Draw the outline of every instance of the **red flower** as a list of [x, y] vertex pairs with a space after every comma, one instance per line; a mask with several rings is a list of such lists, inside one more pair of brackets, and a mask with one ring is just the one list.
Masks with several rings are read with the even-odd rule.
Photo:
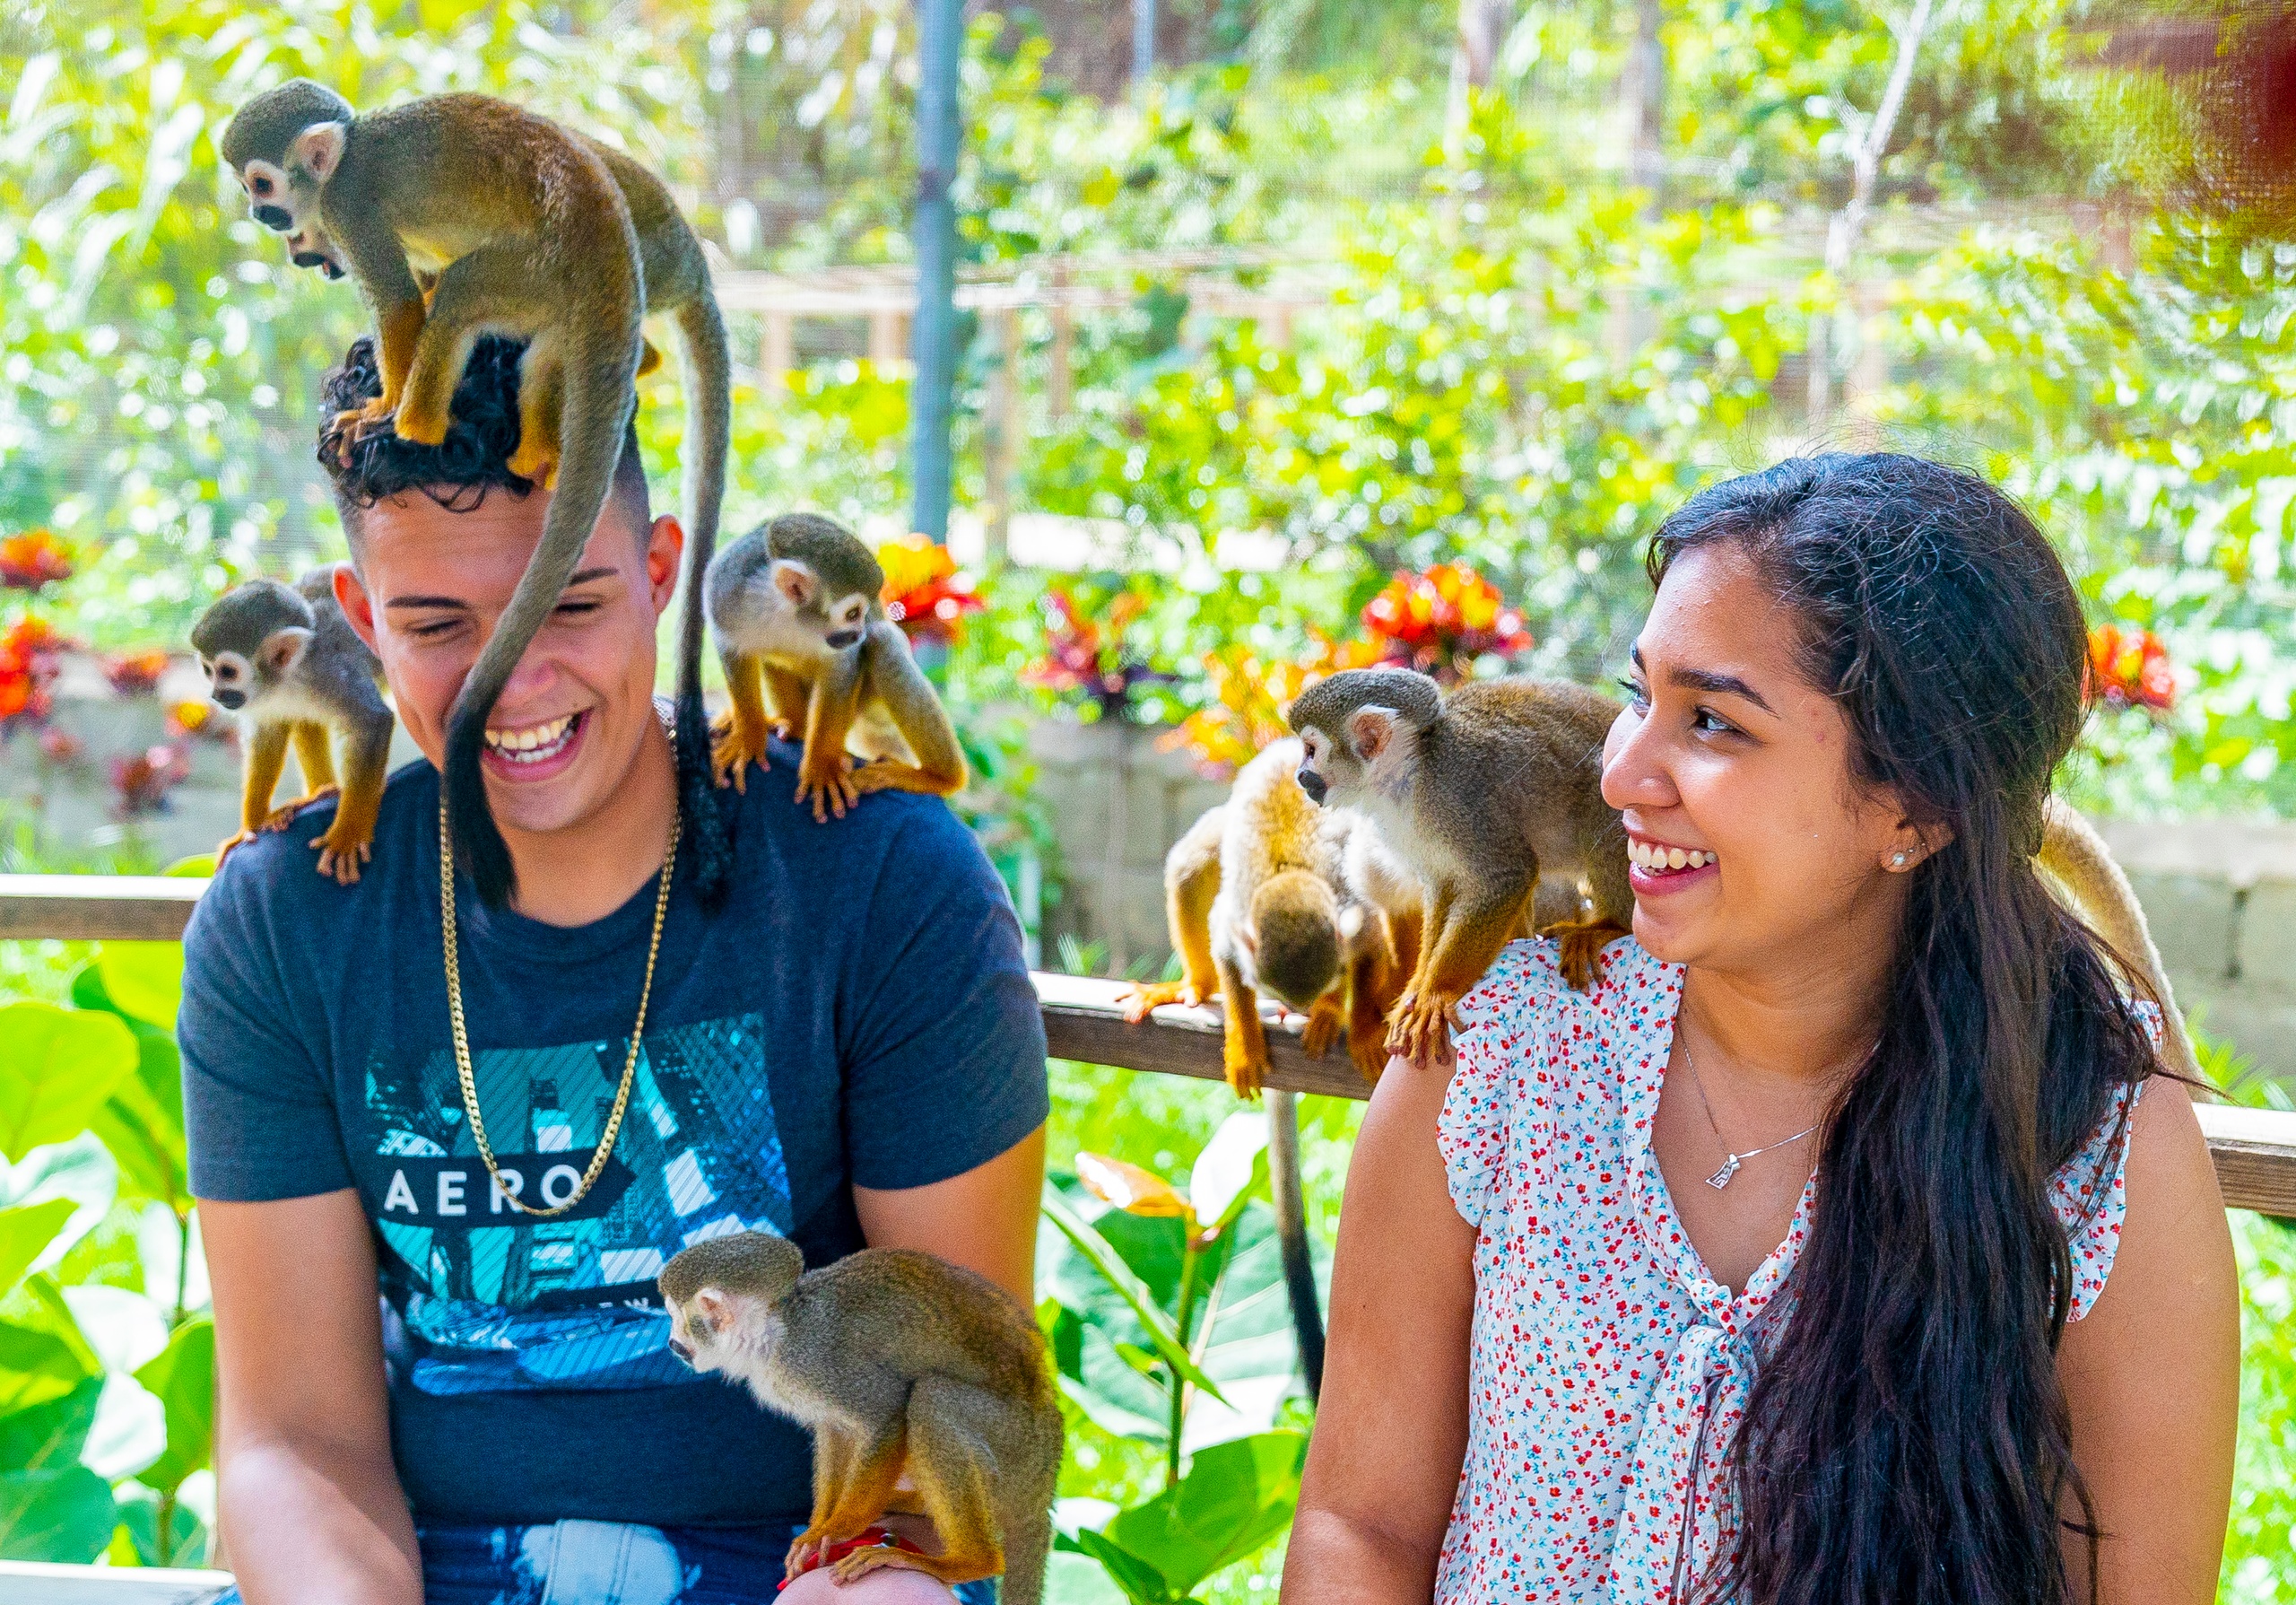
[[106, 661], [105, 671], [115, 691], [123, 696], [147, 695], [155, 690], [159, 680], [169, 667], [170, 656], [165, 649], [151, 648], [118, 654]]
[[39, 740], [42, 754], [51, 763], [67, 765], [75, 762], [84, 755], [84, 745], [75, 737], [60, 726], [51, 725], [43, 730]]
[[189, 774], [189, 763], [184, 755], [176, 747], [163, 744], [152, 746], [141, 755], [111, 761], [111, 782], [116, 794], [114, 810], [125, 818], [167, 810], [169, 791]]
[[1103, 718], [1120, 718], [1129, 711], [1135, 692], [1142, 685], [1174, 679], [1173, 675], [1153, 669], [1122, 643], [1122, 632], [1148, 605], [1145, 598], [1131, 592], [1120, 593], [1108, 604], [1105, 632], [1100, 624], [1083, 617], [1071, 594], [1057, 587], [1048, 589], [1043, 605], [1047, 616], [1047, 656], [1020, 671], [1022, 684], [1062, 693], [1081, 693], [1099, 704]]
[[1439, 563], [1416, 576], [1401, 572], [1362, 609], [1361, 622], [1379, 645], [1384, 661], [1411, 667], [1448, 684], [1470, 675], [1475, 659], [1485, 655], [1513, 656], [1535, 643], [1519, 614], [1506, 606], [1501, 593], [1471, 567]]
[[0, 587], [31, 591], [67, 580], [75, 571], [69, 549], [47, 529], [37, 529], [0, 541]]
[[2126, 630], [2110, 624], [2096, 626], [2090, 633], [2086, 693], [2092, 702], [2101, 701], [2112, 707], [2137, 706], [2162, 712], [2172, 707], [2175, 693], [2175, 674], [2165, 647], [2149, 630]]
[[946, 547], [918, 533], [878, 547], [878, 560], [886, 578], [882, 596], [888, 619], [899, 624], [912, 641], [923, 638], [952, 645], [961, 615], [985, 607], [984, 600], [974, 591], [969, 577], [960, 572]]
[[52, 710], [48, 689], [57, 672], [57, 656], [65, 641], [43, 618], [27, 614], [0, 637], [0, 728], [20, 719], [34, 723], [43, 722]]

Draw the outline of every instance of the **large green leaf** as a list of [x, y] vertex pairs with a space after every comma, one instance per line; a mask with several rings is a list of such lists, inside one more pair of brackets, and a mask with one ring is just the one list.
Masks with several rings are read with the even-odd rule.
[[0, 1472], [0, 1558], [77, 1565], [91, 1561], [103, 1552], [117, 1523], [117, 1508], [111, 1491], [101, 1478], [77, 1466], [60, 1469]]
[[152, 1566], [196, 1567], [206, 1565], [209, 1552], [209, 1533], [196, 1513], [177, 1502], [169, 1511], [169, 1531], [163, 1542], [158, 1528], [162, 1499], [147, 1490], [135, 1490], [118, 1501], [118, 1527], [111, 1544], [112, 1564]]
[[1169, 1396], [1161, 1381], [1145, 1374], [1125, 1354], [1128, 1348], [1152, 1363], [1159, 1357], [1152, 1351], [1118, 1345], [1099, 1323], [1077, 1322], [1075, 1370], [1060, 1374], [1062, 1389], [1094, 1424], [1114, 1435], [1161, 1446], [1169, 1440]]
[[[1210, 1446], [1196, 1453], [1181, 1483], [1144, 1504], [1121, 1512], [1098, 1535], [1104, 1542], [1158, 1573], [1174, 1597], [1185, 1595], [1214, 1573], [1249, 1556], [1287, 1529], [1295, 1507], [1308, 1440], [1303, 1434], [1276, 1431]], [[1107, 1556], [1080, 1534], [1080, 1541], [1106, 1564]]]
[[0, 1470], [56, 1469], [77, 1463], [92, 1428], [106, 1384], [104, 1379], [90, 1375], [61, 1397], [0, 1417]]
[[35, 1001], [0, 1006], [0, 1156], [17, 1162], [37, 1146], [65, 1141], [79, 1134], [124, 1077], [135, 1071], [139, 1057], [134, 1038], [122, 1020], [108, 1014], [63, 1009]]
[[1113, 1582], [1131, 1605], [1178, 1605], [1185, 1594], [1174, 1592], [1163, 1573], [1152, 1564], [1132, 1554], [1098, 1531], [1087, 1531], [1078, 1534], [1079, 1549], [1100, 1564], [1108, 1581]]
[[24, 1325], [0, 1322], [0, 1418], [65, 1397], [97, 1371], [66, 1338], [57, 1333]]
[[161, 1400], [167, 1416], [167, 1450], [138, 1479], [163, 1493], [172, 1493], [186, 1477], [209, 1464], [213, 1444], [215, 1374], [213, 1322], [203, 1319], [187, 1322], [171, 1336], [166, 1351], [135, 1372], [135, 1379]]
[[56, 1199], [35, 1204], [0, 1208], [0, 1293], [13, 1288], [64, 1227], [77, 1207], [69, 1199]]
[[134, 1196], [156, 1199], [179, 1210], [190, 1208], [178, 1051], [170, 1034], [131, 1020], [140, 1056], [135, 1072], [117, 1083], [112, 1097], [94, 1114], [90, 1127], [115, 1156]]
[[1125, 1605], [1130, 1598], [1114, 1581], [1110, 1574], [1100, 1562], [1083, 1554], [1062, 1552], [1048, 1556], [1046, 1597], [1062, 1605]]
[[[116, 1198], [118, 1167], [101, 1141], [84, 1132], [67, 1142], [42, 1147], [13, 1167], [0, 1166], [0, 1207], [27, 1207], [61, 1200], [72, 1206], [65, 1224], [22, 1274], [50, 1268], [101, 1222]], [[0, 1278], [0, 1287], [8, 1285], [8, 1278]]]
[[[1218, 1385], [1205, 1374], [1183, 1347], [1172, 1320], [1157, 1304], [1144, 1284], [1092, 1224], [1085, 1221], [1056, 1190], [1046, 1188], [1042, 1208], [1131, 1310], [1157, 1353], [1175, 1374], [1218, 1397]], [[1132, 1219], [1118, 1212], [1117, 1218]]]
[[1202, 1228], [1208, 1235], [1225, 1229], [1241, 1211], [1249, 1194], [1265, 1187], [1267, 1173], [1268, 1120], [1263, 1110], [1243, 1110], [1230, 1115], [1199, 1152], [1190, 1175], [1189, 1192]]
[[95, 964], [107, 996], [120, 1012], [170, 1032], [174, 1029], [182, 990], [183, 955], [180, 942], [108, 941], [100, 946]]

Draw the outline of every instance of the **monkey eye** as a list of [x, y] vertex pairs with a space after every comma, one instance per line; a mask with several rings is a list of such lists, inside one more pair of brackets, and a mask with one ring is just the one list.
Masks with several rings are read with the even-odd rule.
[[267, 177], [257, 176], [250, 183], [251, 192], [259, 198], [267, 196], [272, 188], [272, 182]]

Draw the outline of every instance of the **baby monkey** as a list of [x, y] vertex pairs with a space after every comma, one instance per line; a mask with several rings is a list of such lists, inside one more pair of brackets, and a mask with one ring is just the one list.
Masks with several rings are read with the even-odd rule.
[[[1367, 1081], [1375, 1083], [1385, 1064], [1386, 1009], [1394, 1001], [1409, 961], [1397, 962], [1397, 934], [1380, 903], [1358, 890], [1369, 859], [1378, 855], [1377, 871], [1400, 877], [1357, 816], [1317, 807], [1293, 778], [1304, 757], [1299, 740], [1275, 741], [1238, 772], [1228, 802], [1206, 811], [1167, 855], [1165, 878], [1170, 936], [1186, 967], [1180, 981], [1132, 985], [1124, 999], [1126, 1018], [1136, 1024], [1163, 1003], [1223, 1002], [1223, 1069], [1239, 1096], [1257, 1096], [1270, 1064], [1257, 996], [1264, 990], [1308, 1019], [1302, 1048], [1320, 1059], [1344, 1030], [1351, 1057]], [[1418, 917], [1413, 886], [1405, 940], [1415, 946]]]
[[[305, 575], [293, 588], [266, 578], [247, 581], [215, 601], [195, 624], [190, 636], [217, 703], [241, 715], [245, 746], [241, 830], [217, 848], [217, 867], [234, 848], [263, 831], [284, 828], [302, 805], [340, 790], [341, 798], [333, 824], [314, 842], [319, 872], [346, 885], [356, 883], [368, 859], [383, 791], [395, 718], [377, 686], [382, 666], [347, 621], [334, 594], [335, 565]], [[291, 741], [307, 789], [304, 797], [274, 810], [272, 799]], [[339, 789], [330, 736], [342, 742], [343, 780]]]
[[1318, 802], [1360, 810], [1426, 887], [1423, 940], [1416, 968], [1389, 1017], [1388, 1050], [1418, 1066], [1449, 1063], [1448, 1014], [1528, 918], [1541, 879], [1584, 876], [1592, 894], [1592, 917], [1547, 927], [1561, 938], [1561, 973], [1574, 988], [1591, 985], [1604, 944], [1630, 931], [1633, 907], [1623, 825], [1600, 795], [1604, 740], [1620, 709], [1612, 700], [1574, 684], [1513, 676], [1466, 683], [1443, 694], [1432, 680], [1405, 669], [1344, 670], [1306, 689], [1287, 711], [1304, 746], [1299, 783]]
[[1031, 1313], [988, 1279], [918, 1251], [871, 1247], [808, 1273], [797, 1246], [772, 1234], [751, 1232], [706, 1240], [676, 1254], [657, 1280], [672, 1318], [671, 1348], [698, 1372], [718, 1372], [745, 1383], [761, 1404], [805, 1425], [814, 1435], [814, 1503], [809, 1524], [792, 1543], [788, 1563], [794, 1569], [814, 1548], [860, 1534], [884, 1515], [905, 1469], [943, 1548], [925, 1557], [878, 1546], [856, 1550], [833, 1565], [840, 1583], [887, 1565], [921, 1571], [951, 1584], [1001, 1574], [1004, 1605], [1039, 1605], [1065, 1430], [1043, 1341]]
[[[781, 515], [726, 546], [709, 566], [704, 601], [718, 638], [733, 706], [714, 728], [712, 759], [718, 782], [744, 789], [748, 763], [768, 768], [767, 736], [804, 740], [796, 795], [821, 819], [843, 815], [863, 794], [885, 789], [947, 796], [962, 789], [969, 771], [956, 732], [932, 685], [915, 662], [904, 633], [886, 617], [881, 598], [884, 580], [879, 563], [856, 536], [825, 515], [802, 512]], [[855, 767], [848, 746], [871, 763]]]

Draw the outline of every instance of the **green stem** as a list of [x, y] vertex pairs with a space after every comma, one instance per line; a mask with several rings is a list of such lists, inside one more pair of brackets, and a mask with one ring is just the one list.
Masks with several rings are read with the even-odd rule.
[[191, 1252], [191, 1216], [188, 1208], [178, 1208], [179, 1245], [178, 1286], [170, 1330], [181, 1326], [187, 1315], [189, 1256]]
[[171, 1529], [177, 1497], [172, 1490], [160, 1496], [155, 1520], [157, 1553], [154, 1564], [162, 1568], [169, 1565], [172, 1555]]
[[[1180, 1346], [1185, 1349], [1189, 1344], [1197, 1291], [1196, 1281], [1201, 1251], [1191, 1230], [1186, 1240], [1178, 1299], [1177, 1325]], [[1170, 1380], [1168, 1431], [1167, 1489], [1178, 1485], [1181, 1473], [1181, 1439], [1188, 1397], [1188, 1384], [1176, 1374]]]

